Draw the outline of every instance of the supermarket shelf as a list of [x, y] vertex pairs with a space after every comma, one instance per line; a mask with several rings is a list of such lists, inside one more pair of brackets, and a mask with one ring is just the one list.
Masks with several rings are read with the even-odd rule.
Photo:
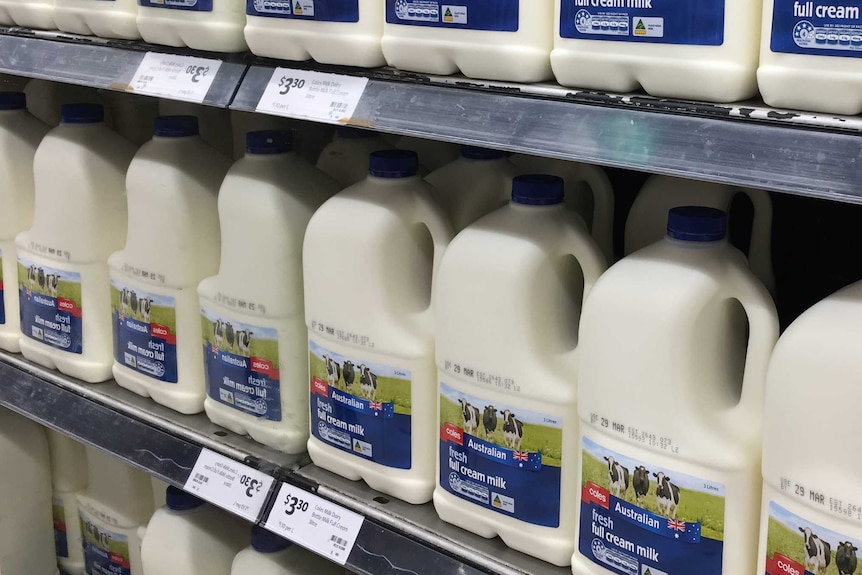
[[[17, 355], [0, 352], [0, 405], [90, 445], [101, 449], [175, 486], [182, 487], [186, 482], [201, 451], [205, 447], [362, 515], [365, 520], [345, 566], [353, 572], [366, 575], [438, 575], [442, 573], [477, 575], [488, 573], [507, 575], [569, 575], [570, 568], [558, 568], [509, 549], [499, 540], [487, 540], [441, 522], [430, 504], [415, 506], [386, 497], [359, 482], [352, 482], [310, 465], [306, 456], [291, 456], [269, 449], [214, 425], [203, 415], [187, 416], [176, 413], [118, 387], [115, 383], [87, 384], [36, 365]], [[261, 522], [266, 518], [274, 501], [271, 497], [260, 518]]]
[[71, 35], [58, 32], [38, 31], [0, 26], [0, 73], [4, 73], [74, 84], [97, 88], [127, 91], [129, 83], [148, 51], [195, 56], [220, 60], [222, 64], [203, 102], [209, 106], [228, 107], [246, 71], [245, 56], [205, 53], [128, 41], [110, 40]]
[[[568, 90], [556, 85], [527, 86], [499, 83], [480, 83], [462, 78], [429, 77], [386, 70], [363, 71], [304, 64], [279, 63], [283, 67], [368, 76], [370, 80], [349, 124], [389, 133], [419, 136], [459, 143], [465, 143], [530, 154], [858, 203], [862, 203], [862, 123], [857, 119], [772, 110], [760, 104], [720, 105], [672, 101], [633, 95], [616, 95]], [[254, 112], [277, 64], [272, 63], [251, 64], [231, 107]]]

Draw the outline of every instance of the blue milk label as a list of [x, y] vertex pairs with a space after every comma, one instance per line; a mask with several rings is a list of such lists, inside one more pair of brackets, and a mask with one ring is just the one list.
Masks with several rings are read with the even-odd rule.
[[857, 573], [858, 560], [857, 551], [862, 548], [862, 540], [850, 537], [813, 522], [786, 509], [774, 501], [770, 501], [767, 533], [765, 575], [852, 575]]
[[815, 0], [766, 0], [774, 2], [774, 8], [770, 48], [774, 52], [843, 57], [862, 57], [862, 1], [852, 0], [842, 5]]
[[60, 269], [37, 264], [24, 257], [18, 257], [18, 283], [20, 307], [21, 330], [25, 336], [55, 348], [72, 353], [81, 354], [83, 348], [81, 279], [80, 274]]
[[725, 0], [561, 0], [560, 37], [591, 40], [715, 46], [724, 44]]
[[111, 278], [111, 298], [114, 353], [115, 360], [120, 364], [140, 373], [163, 382], [174, 383], [178, 382], [177, 353], [177, 337], [175, 301], [173, 297], [159, 295], [137, 288], [131, 288], [117, 279]]
[[247, 4], [246, 11], [248, 15], [257, 16], [335, 22], [343, 22], [354, 23], [359, 22], [359, 0], [246, 0]]
[[192, 11], [200, 11], [211, 12], [213, 9], [213, 0], [138, 0], [139, 5], [144, 7], [161, 8]]
[[79, 510], [79, 517], [82, 535], [83, 554], [85, 563], [84, 568], [85, 575], [131, 575], [130, 553], [128, 537], [123, 534], [115, 532], [98, 523], [83, 510]]
[[208, 397], [218, 402], [250, 415], [271, 421], [282, 421], [278, 343], [278, 333], [276, 329], [247, 324], [228, 318], [202, 307], [201, 312], [205, 375]]
[[56, 498], [52, 498], [52, 505], [53, 521], [55, 541], [55, 548], [57, 556], [63, 558], [69, 558], [69, 551], [67, 531], [67, 526], [65, 514], [65, 507], [62, 499]]
[[392, 24], [506, 32], [516, 32], [519, 28], [519, 11], [520, 0], [457, 0], [456, 5], [435, 0], [386, 0], [386, 22]]
[[617, 453], [582, 437], [582, 475], [578, 549], [583, 556], [614, 573], [625, 575], [721, 575], [725, 510], [725, 488], [723, 484], [683, 474]]
[[448, 492], [469, 502], [530, 524], [559, 528], [560, 514], [562, 440], [563, 429], [561, 417], [538, 413], [464, 393], [440, 382], [440, 486]]
[[3, 265], [2, 250], [0, 250], [0, 325], [6, 324], [5, 315], [5, 300], [3, 278]]
[[411, 418], [412, 386], [411, 371], [333, 352], [309, 339], [310, 398], [311, 434], [325, 443], [355, 456], [389, 467], [403, 469], [411, 469]]

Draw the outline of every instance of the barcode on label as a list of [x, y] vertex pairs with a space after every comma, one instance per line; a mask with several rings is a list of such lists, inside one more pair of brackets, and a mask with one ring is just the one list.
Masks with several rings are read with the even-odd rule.
[[209, 477], [205, 475], [198, 473], [196, 473], [194, 479], [196, 482], [205, 484], [208, 483]]
[[336, 535], [332, 535], [330, 540], [335, 546], [343, 551], [345, 550], [348, 543], [346, 539], [341, 538]]
[[331, 104], [331, 108], [337, 110], [342, 110], [347, 109], [348, 105], [347, 103], [343, 102], [332, 102]]
[[155, 78], [152, 76], [141, 76], [140, 75], [139, 80], [145, 82], [151, 81]]

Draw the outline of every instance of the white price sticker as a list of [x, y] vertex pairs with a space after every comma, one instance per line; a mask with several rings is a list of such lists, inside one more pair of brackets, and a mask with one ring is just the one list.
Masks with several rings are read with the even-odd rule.
[[148, 52], [144, 57], [129, 85], [128, 91], [138, 93], [201, 103], [212, 85], [221, 65], [222, 61], [195, 57]]
[[203, 448], [184, 487], [185, 490], [196, 495], [209, 502], [252, 521], [257, 521], [272, 485], [274, 481], [272, 477], [226, 457]]
[[312, 71], [276, 68], [257, 106], [257, 112], [329, 123], [344, 123], [351, 119], [368, 82], [368, 78], [323, 73]]
[[305, 547], [338, 564], [345, 565], [364, 521], [364, 517], [318, 496], [288, 484], [282, 484], [277, 498], [264, 525], [266, 529]]

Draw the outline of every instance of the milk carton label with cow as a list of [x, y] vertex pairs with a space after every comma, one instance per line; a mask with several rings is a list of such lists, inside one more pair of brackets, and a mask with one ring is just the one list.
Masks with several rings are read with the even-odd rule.
[[812, 522], [792, 512], [773, 501], [770, 501], [767, 534], [765, 575], [854, 575], [857, 571], [857, 552], [862, 546], [862, 540], [852, 538]]
[[440, 386], [440, 437], [439, 452], [440, 486], [450, 493], [473, 503], [531, 524], [559, 528], [563, 428], [561, 417], [526, 410], [462, 392], [442, 382]]
[[25, 336], [61, 350], [81, 355], [83, 348], [81, 282], [80, 274], [36, 263], [23, 257], [18, 257], [18, 274], [21, 327], [22, 332]]
[[253, 16], [311, 20], [330, 22], [349, 22], [354, 23], [359, 22], [359, 0], [330, 0], [326, 1], [316, 0], [247, 0], [247, 14]]
[[584, 556], [612, 572], [627, 575], [665, 575], [720, 575], [722, 570], [725, 506], [725, 485], [713, 481], [684, 474], [621, 454], [606, 448], [586, 437], [582, 437], [582, 467], [579, 552]]
[[85, 563], [84, 568], [85, 575], [131, 575], [131, 563], [129, 539], [126, 535], [105, 528], [97, 521], [92, 518], [84, 511], [80, 509], [79, 514]]
[[459, 0], [457, 5], [442, 3], [435, 0], [386, 0], [386, 22], [390, 24], [503, 32], [517, 32], [519, 28], [519, 20], [520, 0], [497, 0], [491, 3], [484, 0]]
[[343, 355], [329, 350], [310, 340], [309, 349], [311, 432], [318, 439], [341, 450], [385, 466], [400, 469], [411, 469], [411, 371], [404, 369], [367, 361], [360, 357]]
[[208, 397], [222, 404], [253, 416], [271, 421], [282, 421], [278, 344], [278, 330], [240, 322], [234, 318], [224, 317], [202, 305], [201, 310], [205, 375]]
[[111, 278], [111, 299], [114, 345], [114, 355], [117, 362], [137, 372], [163, 382], [174, 383], [178, 382], [177, 354], [176, 303], [173, 297], [154, 294], [138, 288], [134, 289], [116, 279]]

